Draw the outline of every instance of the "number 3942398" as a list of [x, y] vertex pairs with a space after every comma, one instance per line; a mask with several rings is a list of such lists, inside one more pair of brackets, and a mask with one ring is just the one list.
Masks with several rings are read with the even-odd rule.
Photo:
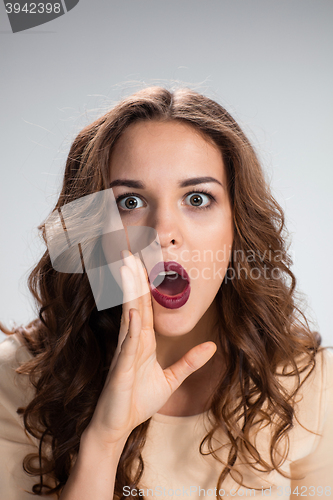
[[286, 487], [278, 486], [277, 489], [277, 495], [282, 497], [285, 496], [289, 497], [292, 494], [296, 496], [304, 497], [304, 496], [308, 497], [331, 496], [331, 486], [316, 486], [318, 487], [312, 486], [298, 486], [292, 491], [290, 487]]
[[35, 14], [37, 13], [42, 14], [44, 13], [49, 14], [53, 13], [57, 14], [61, 12], [61, 3], [55, 3], [53, 4], [49, 2], [47, 3], [42, 2], [36, 3], [26, 3], [23, 5], [21, 5], [17, 2], [13, 3], [5, 3], [6, 11], [9, 14], [13, 13], [17, 14], [20, 13], [31, 14]]

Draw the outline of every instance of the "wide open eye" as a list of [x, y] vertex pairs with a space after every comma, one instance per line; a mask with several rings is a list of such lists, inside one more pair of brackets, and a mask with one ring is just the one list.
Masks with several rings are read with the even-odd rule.
[[[185, 198], [189, 198], [190, 204], [193, 208], [202, 209], [210, 208], [215, 201], [215, 197], [211, 194], [207, 192], [203, 191], [193, 191], [184, 196]], [[130, 212], [143, 207], [143, 200], [137, 194], [133, 193], [125, 193], [116, 198], [116, 202], [120, 209], [124, 212]], [[205, 202], [205, 200], [210, 200], [210, 203]], [[141, 205], [139, 204], [141, 201]]]
[[137, 208], [141, 208], [143, 205], [140, 206], [138, 203], [138, 200], [142, 202], [142, 200], [136, 195], [125, 194], [120, 196], [119, 196], [116, 201], [122, 210], [127, 211], [131, 211]]
[[205, 199], [211, 202], [214, 200], [214, 197], [208, 193], [206, 193], [202, 191], [199, 191], [191, 193], [185, 197], [189, 199], [191, 206], [199, 208], [207, 208], [212, 204], [210, 203], [205, 203]]

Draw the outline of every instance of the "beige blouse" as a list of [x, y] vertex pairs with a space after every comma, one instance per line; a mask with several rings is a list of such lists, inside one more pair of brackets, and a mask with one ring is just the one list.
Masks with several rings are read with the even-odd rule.
[[[283, 467], [284, 473], [299, 478], [290, 480], [277, 472], [267, 473], [256, 471], [246, 464], [238, 463], [236, 469], [243, 477], [244, 486], [240, 487], [234, 477], [228, 476], [221, 487], [220, 494], [225, 497], [269, 497], [275, 499], [285, 499], [301, 497], [324, 498], [333, 497], [333, 354], [326, 350], [318, 355], [316, 370], [305, 383], [299, 395], [296, 410], [297, 420], [289, 433], [290, 443], [288, 458]], [[178, 497], [197, 499], [204, 497], [216, 497], [217, 480], [224, 466], [210, 455], [200, 455], [199, 444], [209, 428], [208, 412], [198, 415], [183, 417], [168, 416], [157, 413], [152, 417], [148, 430], [146, 443], [142, 453], [145, 466], [138, 491], [131, 491], [133, 495], [163, 498]], [[32, 496], [28, 492], [37, 481], [26, 474], [22, 467], [23, 458], [29, 453], [37, 451], [38, 441], [26, 434], [21, 417], [16, 414], [17, 407], [26, 405], [33, 398], [33, 389], [30, 385], [27, 377], [15, 373], [16, 368], [32, 356], [19, 341], [16, 335], [12, 335], [0, 344], [0, 500], [31, 500]], [[257, 448], [265, 458], [270, 440], [270, 429], [266, 427], [257, 433]], [[225, 451], [220, 447], [226, 442], [222, 431], [214, 437], [213, 443], [219, 457], [225, 460]], [[124, 497], [129, 496], [129, 487], [124, 487]], [[306, 428], [316, 432], [311, 434]], [[56, 498], [46, 496], [38, 498]]]

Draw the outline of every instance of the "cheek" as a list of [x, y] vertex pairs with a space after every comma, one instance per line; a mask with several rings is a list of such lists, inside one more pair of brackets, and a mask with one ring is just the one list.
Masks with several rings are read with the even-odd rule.
[[229, 264], [232, 250], [233, 238], [233, 225], [230, 223], [220, 227], [214, 231], [207, 232], [207, 237], [202, 239], [200, 244], [201, 250], [201, 261], [194, 265], [200, 269], [201, 283], [205, 288], [217, 291], [223, 280]]
[[213, 256], [211, 260], [213, 262], [224, 262], [228, 263], [231, 255], [231, 250], [233, 242], [234, 233], [232, 219], [227, 219], [229, 220], [224, 220], [219, 224], [214, 227], [208, 228], [204, 235], [202, 239], [201, 246], [203, 246], [207, 249], [210, 249]]

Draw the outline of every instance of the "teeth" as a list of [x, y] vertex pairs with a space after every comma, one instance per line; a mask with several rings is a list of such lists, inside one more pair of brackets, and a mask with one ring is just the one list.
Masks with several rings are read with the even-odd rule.
[[178, 274], [177, 272], [173, 271], [163, 271], [158, 274], [162, 276], [169, 275]]

